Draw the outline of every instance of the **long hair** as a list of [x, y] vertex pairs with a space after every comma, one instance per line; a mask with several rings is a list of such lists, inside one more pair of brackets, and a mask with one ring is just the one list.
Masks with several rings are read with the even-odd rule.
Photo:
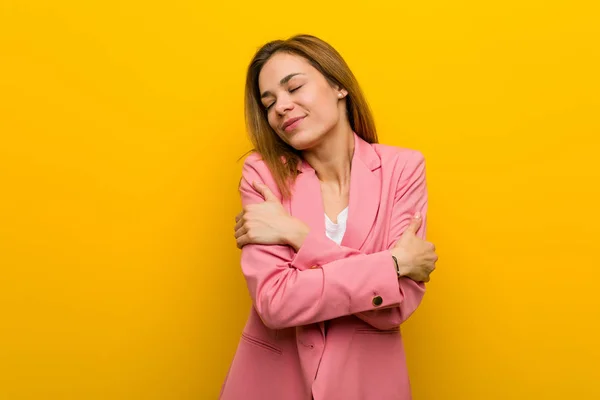
[[261, 71], [266, 62], [276, 53], [283, 52], [303, 57], [326, 78], [331, 85], [336, 85], [347, 90], [346, 103], [346, 110], [350, 125], [354, 132], [368, 143], [377, 143], [378, 139], [372, 114], [360, 87], [354, 75], [340, 54], [330, 45], [324, 41], [312, 35], [300, 34], [285, 40], [277, 40], [271, 41], [259, 48], [248, 66], [245, 89], [245, 117], [247, 129], [254, 149], [268, 166], [283, 197], [288, 199], [291, 194], [290, 186], [298, 175], [298, 166], [302, 159], [300, 152], [286, 143], [273, 131], [268, 122], [266, 112], [261, 102], [258, 78]]

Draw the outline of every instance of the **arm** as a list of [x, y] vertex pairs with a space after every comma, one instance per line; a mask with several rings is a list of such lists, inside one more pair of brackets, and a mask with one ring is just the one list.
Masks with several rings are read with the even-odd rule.
[[[272, 329], [278, 329], [309, 324], [349, 315], [391, 306], [402, 301], [391, 253], [387, 250], [367, 255], [348, 248], [344, 258], [337, 258], [338, 250], [330, 246], [331, 241], [323, 235], [311, 231], [295, 256], [289, 246], [248, 244], [242, 248], [242, 269], [255, 309], [265, 324]], [[240, 188], [243, 206], [263, 202], [263, 197], [251, 186], [253, 181], [269, 181], [269, 177], [261, 175], [253, 163], [245, 161]], [[382, 301], [373, 301], [380, 296]]]

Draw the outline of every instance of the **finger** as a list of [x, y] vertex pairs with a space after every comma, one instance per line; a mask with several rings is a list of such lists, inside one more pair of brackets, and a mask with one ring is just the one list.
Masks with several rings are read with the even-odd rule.
[[236, 239], [246, 234], [248, 231], [246, 227], [242, 225], [242, 226], [237, 229], [236, 230], [234, 235]]
[[420, 280], [423, 282], [429, 282], [430, 278], [430, 277], [429, 273], [425, 272], [423, 272], [423, 278]]
[[241, 219], [237, 221], [234, 227], [234, 231], [236, 231], [241, 228], [244, 224], [244, 221]]
[[431, 255], [423, 258], [423, 263], [429, 265], [435, 265], [435, 264], [437, 261], [437, 256], [435, 255]]
[[239, 237], [236, 240], [237, 247], [241, 249], [244, 246], [249, 243], [247, 237], [247, 235], [243, 235]]
[[405, 233], [409, 233], [415, 235], [420, 227], [422, 222], [422, 218], [420, 213], [418, 211], [413, 217], [409, 225], [405, 231]]
[[272, 192], [267, 185], [254, 181], [253, 185], [258, 192], [262, 195], [266, 202], [267, 201], [279, 201], [278, 199]]
[[236, 223], [241, 219], [244, 213], [244, 211], [242, 211], [236, 215], [235, 219]]

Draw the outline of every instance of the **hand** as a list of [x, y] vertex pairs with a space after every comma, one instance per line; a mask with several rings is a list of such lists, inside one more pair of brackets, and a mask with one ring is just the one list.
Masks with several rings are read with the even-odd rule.
[[235, 235], [238, 249], [248, 244], [285, 245], [291, 245], [297, 251], [303, 242], [309, 230], [305, 224], [296, 218], [292, 217], [285, 209], [279, 200], [265, 184], [254, 182], [253, 186], [264, 198], [265, 202], [246, 206], [242, 212], [236, 216]]
[[435, 252], [435, 246], [431, 243], [424, 240], [416, 236], [416, 234], [422, 222], [421, 216], [417, 213], [406, 230], [398, 241], [391, 250], [392, 254], [397, 258], [400, 270], [400, 274], [409, 278], [417, 282], [430, 282], [430, 275], [434, 270], [438, 257]]

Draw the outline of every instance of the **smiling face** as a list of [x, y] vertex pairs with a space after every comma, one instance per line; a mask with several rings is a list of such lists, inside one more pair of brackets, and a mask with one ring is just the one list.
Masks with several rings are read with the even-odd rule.
[[273, 55], [264, 65], [258, 77], [259, 91], [261, 95], [261, 102], [266, 111], [268, 123], [276, 134], [286, 143], [298, 150], [305, 150], [315, 146], [344, 118], [346, 118], [344, 98], [348, 92], [331, 85], [324, 76], [305, 59], [288, 53], [281, 52]]

